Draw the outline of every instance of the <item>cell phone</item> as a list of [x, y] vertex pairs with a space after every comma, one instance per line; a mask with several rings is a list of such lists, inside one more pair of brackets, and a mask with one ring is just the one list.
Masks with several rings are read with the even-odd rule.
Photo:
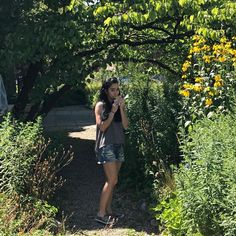
[[123, 97], [125, 99], [126, 99], [130, 96], [128, 94]]

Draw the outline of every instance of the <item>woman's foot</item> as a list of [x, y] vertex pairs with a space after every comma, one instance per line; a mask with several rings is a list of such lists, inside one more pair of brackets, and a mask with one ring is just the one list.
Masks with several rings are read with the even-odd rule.
[[118, 218], [113, 217], [109, 215], [101, 216], [97, 215], [95, 219], [95, 221], [96, 221], [102, 224], [112, 226], [116, 224], [118, 220]]

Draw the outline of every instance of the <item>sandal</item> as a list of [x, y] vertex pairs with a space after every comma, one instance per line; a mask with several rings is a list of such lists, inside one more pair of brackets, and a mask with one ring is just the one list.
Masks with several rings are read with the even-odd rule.
[[95, 221], [96, 221], [105, 225], [113, 225], [117, 223], [118, 219], [111, 216], [106, 215], [102, 217], [100, 216], [96, 216]]

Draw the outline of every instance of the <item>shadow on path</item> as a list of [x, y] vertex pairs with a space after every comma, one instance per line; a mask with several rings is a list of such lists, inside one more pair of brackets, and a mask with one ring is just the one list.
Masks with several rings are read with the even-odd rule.
[[[95, 160], [94, 145], [95, 125], [88, 126], [82, 127], [76, 131], [72, 128], [72, 132], [67, 130], [55, 131], [48, 133], [51, 138], [61, 136], [64, 141], [64, 148], [71, 145], [74, 153], [74, 159], [69, 165], [62, 169], [61, 174], [66, 181], [61, 189], [59, 189], [55, 196], [54, 203], [59, 209], [61, 214], [67, 217], [66, 224], [66, 228], [70, 233], [99, 230], [105, 227], [94, 221], [94, 218], [97, 212], [100, 193], [104, 183], [104, 175], [102, 166], [98, 165]], [[144, 232], [149, 235], [157, 235], [157, 227], [151, 225], [151, 218], [147, 211], [140, 211], [140, 201], [134, 201], [132, 197], [135, 193], [129, 193], [129, 191], [119, 190], [119, 186], [114, 193], [113, 208], [125, 213], [125, 218], [120, 220], [113, 228], [115, 230], [119, 228], [122, 229], [133, 229], [137, 232]], [[81, 233], [76, 235], [89, 235]]]

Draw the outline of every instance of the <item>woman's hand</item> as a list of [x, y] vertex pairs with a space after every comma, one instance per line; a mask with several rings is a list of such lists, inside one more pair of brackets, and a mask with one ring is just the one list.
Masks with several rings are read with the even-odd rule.
[[119, 104], [121, 109], [124, 109], [125, 105], [125, 101], [123, 97], [120, 96], [119, 99]]
[[112, 105], [111, 113], [112, 111], [112, 113], [116, 113], [117, 109], [118, 111], [119, 103], [119, 98], [117, 99], [115, 99]]

